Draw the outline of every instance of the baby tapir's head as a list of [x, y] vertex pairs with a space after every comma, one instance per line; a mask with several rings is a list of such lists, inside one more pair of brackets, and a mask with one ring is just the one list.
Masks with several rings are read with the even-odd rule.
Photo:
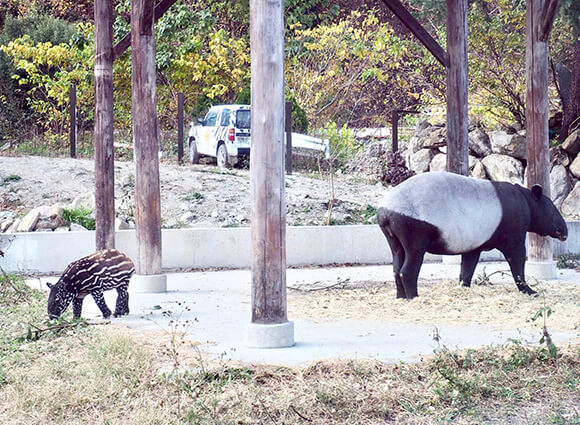
[[46, 283], [50, 290], [48, 301], [48, 306], [47, 310], [50, 319], [55, 319], [61, 316], [68, 307], [72, 301], [75, 295], [74, 293], [67, 289], [65, 284], [61, 279], [55, 284]]

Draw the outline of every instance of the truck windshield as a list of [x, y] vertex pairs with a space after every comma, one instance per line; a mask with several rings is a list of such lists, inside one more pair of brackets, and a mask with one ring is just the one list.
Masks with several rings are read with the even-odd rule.
[[246, 129], [250, 129], [251, 125], [251, 111], [249, 110], [238, 110], [236, 113], [236, 127], [239, 128]]

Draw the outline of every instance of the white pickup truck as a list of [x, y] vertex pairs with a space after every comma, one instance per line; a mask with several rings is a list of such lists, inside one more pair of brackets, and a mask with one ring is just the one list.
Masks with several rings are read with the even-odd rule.
[[[190, 163], [194, 164], [198, 163], [201, 155], [216, 158], [219, 167], [233, 166], [243, 158], [249, 156], [251, 143], [250, 131], [251, 121], [251, 111], [249, 105], [220, 105], [210, 108], [204, 119], [200, 119], [197, 123], [191, 121], [188, 138]], [[320, 139], [292, 132], [292, 147], [324, 152], [328, 158], [330, 149], [328, 140]]]

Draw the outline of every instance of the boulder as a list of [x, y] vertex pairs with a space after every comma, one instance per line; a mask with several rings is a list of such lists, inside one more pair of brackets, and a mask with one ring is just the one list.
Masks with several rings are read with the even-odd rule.
[[76, 223], [71, 223], [70, 226], [70, 231], [88, 231], [88, 229], [87, 229], [81, 225]]
[[66, 207], [66, 205], [61, 203], [56, 203], [51, 206], [49, 212], [49, 216], [53, 215], [57, 215], [62, 216], [63, 212]]
[[556, 165], [562, 165], [566, 167], [570, 166], [570, 158], [565, 150], [558, 146], [559, 147], [553, 147], [549, 149], [550, 161], [550, 166], [553, 167]]
[[573, 162], [569, 165], [569, 170], [572, 175], [577, 178], [580, 178], [580, 155], [577, 155]]
[[571, 191], [571, 185], [568, 173], [566, 169], [563, 165], [556, 165], [550, 173], [550, 188], [551, 198], [556, 207], [560, 208], [563, 202]]
[[573, 157], [575, 157], [580, 151], [580, 129], [578, 129], [573, 132], [568, 135], [568, 136], [562, 144], [561, 147]]
[[522, 163], [518, 160], [510, 156], [497, 154], [492, 154], [482, 159], [481, 161], [485, 169], [485, 171], [490, 180], [495, 181], [505, 181], [519, 184], [523, 184], [524, 169]]
[[438, 153], [433, 157], [429, 166], [429, 171], [446, 171], [446, 155], [441, 153]]
[[577, 182], [574, 188], [562, 204], [561, 211], [566, 217], [575, 218], [577, 219], [580, 218], [580, 182]]
[[470, 132], [468, 136], [469, 149], [476, 157], [481, 158], [491, 154], [492, 150], [490, 139], [488, 135], [480, 128], [476, 128], [475, 130]]
[[522, 160], [526, 160], [526, 143], [525, 136], [517, 133], [509, 134], [504, 131], [493, 131], [489, 133], [492, 151], [492, 152], [497, 154], [506, 155]]
[[22, 220], [20, 218], [16, 218], [12, 224], [5, 232], [6, 233], [16, 233], [19, 226]]
[[472, 177], [482, 179], [487, 179], [487, 176], [485, 168], [482, 162], [478, 160], [475, 164], [473, 168], [470, 173]]
[[93, 192], [87, 192], [87, 193], [80, 195], [75, 198], [71, 204], [71, 208], [77, 209], [83, 207], [93, 211], [95, 210], [95, 197]]
[[415, 134], [419, 137], [423, 137], [427, 134], [426, 130], [433, 127], [432, 124], [425, 120], [422, 120], [417, 123], [415, 127]]
[[7, 218], [0, 222], [0, 233], [4, 233], [5, 232], [11, 227], [15, 220], [14, 218]]
[[28, 213], [22, 220], [15, 231], [19, 232], [29, 232], [33, 231], [41, 215], [40, 211], [35, 208]]
[[410, 156], [409, 161], [409, 168], [415, 172], [420, 173], [428, 171], [431, 160], [436, 155], [436, 151], [429, 149], [421, 149], [415, 153]]
[[124, 230], [131, 229], [131, 227], [129, 223], [125, 220], [121, 218], [117, 217], [116, 219], [115, 217], [115, 230]]
[[66, 221], [59, 215], [54, 214], [47, 217], [41, 216], [38, 221], [35, 227], [35, 231], [41, 230], [45, 230], [54, 231], [56, 228], [66, 226]]

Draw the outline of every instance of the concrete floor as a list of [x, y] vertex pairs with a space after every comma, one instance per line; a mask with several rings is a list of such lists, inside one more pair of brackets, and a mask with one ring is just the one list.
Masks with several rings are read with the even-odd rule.
[[[170, 330], [172, 318], [187, 334], [187, 338], [201, 343], [200, 350], [218, 358], [251, 363], [295, 365], [328, 358], [369, 358], [392, 362], [414, 362], [433, 353], [439, 344], [434, 338], [437, 332], [442, 344], [450, 348], [465, 348], [504, 343], [513, 337], [523, 341], [537, 342], [538, 334], [514, 329], [498, 331], [479, 325], [455, 326], [442, 324], [424, 325], [378, 322], [359, 320], [342, 320], [329, 323], [317, 323], [304, 319], [293, 320], [295, 345], [289, 348], [267, 349], [247, 348], [244, 343], [245, 329], [250, 322], [250, 270], [229, 270], [168, 274], [167, 292], [159, 294], [130, 293], [130, 316], [111, 320], [135, 329]], [[385, 266], [291, 269], [287, 270], [287, 283], [289, 287], [318, 282], [322, 285], [329, 285], [349, 278], [353, 281], [383, 281], [392, 279], [392, 266]], [[458, 278], [459, 265], [434, 263], [423, 265], [420, 278], [427, 279]], [[90, 296], [86, 298], [82, 317], [98, 318], [101, 314]], [[558, 270], [559, 280], [580, 284], [580, 273], [570, 270]], [[485, 267], [487, 273], [508, 268], [505, 262], [479, 264], [476, 275]], [[579, 333], [555, 333], [551, 336], [557, 342], [578, 340]], [[116, 295], [113, 290], [106, 293], [107, 304], [112, 308]], [[57, 279], [48, 277], [43, 282]], [[509, 277], [499, 277], [506, 280], [511, 281]], [[37, 280], [30, 283], [37, 286]]]

